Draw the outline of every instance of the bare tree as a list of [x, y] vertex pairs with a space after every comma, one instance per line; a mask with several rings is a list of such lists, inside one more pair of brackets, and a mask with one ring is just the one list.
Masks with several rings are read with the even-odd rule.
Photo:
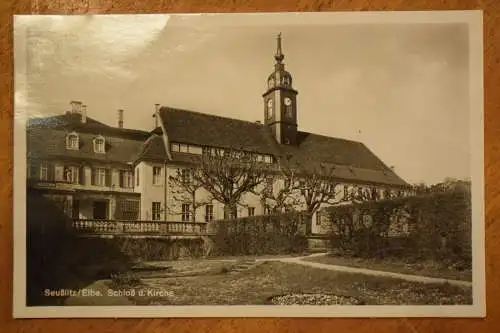
[[[195, 177], [196, 172], [196, 167], [192, 166], [177, 169], [176, 174], [169, 177], [172, 194], [177, 202], [189, 202], [190, 206], [190, 221], [194, 223], [196, 220], [196, 212], [198, 208], [203, 206], [212, 202], [212, 197], [210, 194], [202, 200], [198, 200], [197, 196], [197, 192], [203, 188], [203, 184]], [[181, 214], [183, 211], [175, 211], [174, 214]]]
[[[268, 175], [266, 179], [265, 186], [259, 194], [263, 205], [268, 208], [270, 213], [276, 214], [285, 211], [295, 210], [300, 204], [300, 197], [295, 193], [298, 188], [297, 185], [298, 178], [295, 170], [286, 168], [281, 170], [279, 174], [275, 175]], [[283, 182], [276, 186], [275, 185], [276, 180]]]
[[224, 217], [228, 218], [236, 216], [236, 209], [241, 200], [243, 195], [247, 193], [255, 193], [256, 188], [262, 183], [271, 170], [270, 165], [263, 162], [259, 162], [255, 154], [244, 152], [240, 150], [218, 149], [212, 148], [207, 151], [205, 151], [200, 161], [199, 165], [192, 169], [192, 180], [198, 185], [208, 191], [211, 197], [224, 205]]
[[265, 194], [267, 200], [273, 200], [276, 207], [280, 208], [288, 203], [304, 208], [309, 218], [307, 229], [309, 233], [312, 222], [312, 216], [320, 209], [323, 204], [334, 205], [347, 201], [351, 201], [359, 197], [355, 193], [347, 194], [344, 189], [341, 183], [334, 177], [335, 167], [323, 163], [313, 170], [308, 170], [297, 163], [291, 167], [289, 160], [287, 165], [281, 168], [281, 177], [284, 179], [285, 185], [273, 195]]

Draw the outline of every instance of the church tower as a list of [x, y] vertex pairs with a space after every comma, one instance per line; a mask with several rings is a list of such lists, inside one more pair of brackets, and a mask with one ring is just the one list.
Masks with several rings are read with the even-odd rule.
[[292, 88], [292, 77], [290, 73], [286, 71], [283, 61], [284, 57], [281, 47], [281, 32], [277, 38], [277, 50], [274, 57], [276, 61], [274, 70], [267, 79], [267, 91], [262, 95], [264, 100], [264, 124], [270, 127], [278, 143], [290, 145], [295, 145], [297, 141], [297, 114], [296, 97], [298, 92]]

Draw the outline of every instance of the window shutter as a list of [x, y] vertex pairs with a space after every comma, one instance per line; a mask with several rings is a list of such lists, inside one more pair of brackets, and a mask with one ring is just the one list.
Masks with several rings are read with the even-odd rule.
[[119, 185], [122, 189], [123, 188], [125, 184], [124, 183], [125, 171], [121, 170], [120, 170], [118, 174], [119, 176]]
[[107, 186], [111, 186], [111, 169], [106, 169], [105, 178], [105, 185]]
[[96, 185], [97, 181], [96, 180], [97, 173], [95, 168], [91, 168], [91, 183], [92, 185]]

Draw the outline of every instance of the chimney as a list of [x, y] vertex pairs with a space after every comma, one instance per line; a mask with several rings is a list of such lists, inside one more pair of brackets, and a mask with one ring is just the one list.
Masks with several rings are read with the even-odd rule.
[[159, 124], [159, 114], [160, 104], [155, 104], [155, 113], [153, 117], [155, 118], [155, 127], [154, 127], [155, 129], [158, 128]]
[[71, 113], [81, 113], [81, 109], [82, 103], [81, 101], [76, 101], [72, 100], [74, 101], [70, 101], [71, 107]]
[[81, 121], [82, 123], [86, 123], [87, 119], [87, 105], [81, 105]]
[[119, 109], [118, 112], [118, 128], [123, 128], [123, 114], [124, 110], [123, 109]]

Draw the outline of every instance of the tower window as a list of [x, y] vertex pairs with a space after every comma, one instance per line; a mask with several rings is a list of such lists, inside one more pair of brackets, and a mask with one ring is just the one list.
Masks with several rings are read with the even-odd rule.
[[267, 102], [267, 118], [270, 119], [273, 117], [273, 100], [271, 99], [270, 98]]
[[274, 77], [270, 77], [272, 78], [269, 78], [268, 83], [268, 87], [269, 89], [274, 88], [275, 85], [275, 81]]

